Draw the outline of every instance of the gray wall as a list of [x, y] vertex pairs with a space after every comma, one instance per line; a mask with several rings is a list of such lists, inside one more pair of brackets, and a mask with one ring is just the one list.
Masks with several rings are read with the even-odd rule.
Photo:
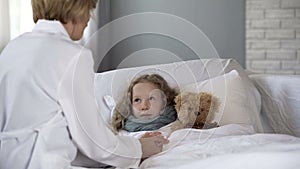
[[[132, 14], [144, 12], [158, 12], [171, 14], [187, 20], [197, 27], [208, 37], [218, 53], [220, 58], [234, 58], [243, 66], [245, 66], [245, 4], [244, 0], [110, 0], [110, 9], [109, 14], [110, 20], [114, 20]], [[101, 61], [99, 72], [112, 69], [127, 67], [171, 62], [181, 60], [187, 60], [208, 57], [211, 55], [204, 45], [209, 43], [205, 38], [201, 39], [194, 36], [189, 30], [180, 32], [186, 36], [192, 37], [190, 39], [199, 44], [199, 46], [204, 46], [200, 56], [192, 50], [190, 45], [173, 37], [153, 33], [149, 33], [134, 35], [120, 41], [112, 47]], [[164, 30], [171, 30], [178, 29], [173, 27], [164, 25]], [[111, 29], [112, 36], [117, 33], [113, 31], [119, 31], [123, 29]], [[141, 26], [139, 20], [130, 27]], [[160, 24], [153, 20], [147, 22], [153, 25]], [[108, 15], [106, 10], [106, 17]]]

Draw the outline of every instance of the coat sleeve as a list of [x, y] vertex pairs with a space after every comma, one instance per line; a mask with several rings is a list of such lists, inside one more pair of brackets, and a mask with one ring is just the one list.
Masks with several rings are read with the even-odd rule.
[[139, 141], [132, 137], [122, 136], [116, 135], [107, 127], [105, 122], [99, 112], [97, 106], [94, 90], [94, 78], [95, 74], [93, 70], [93, 61], [91, 52], [85, 49], [81, 51], [78, 55], [71, 60], [69, 65], [66, 68], [59, 86], [58, 94], [60, 99], [59, 101], [67, 120], [70, 133], [74, 142], [83, 154], [92, 159], [99, 162], [118, 167], [137, 168], [140, 162], [140, 159], [142, 155], [141, 145]]

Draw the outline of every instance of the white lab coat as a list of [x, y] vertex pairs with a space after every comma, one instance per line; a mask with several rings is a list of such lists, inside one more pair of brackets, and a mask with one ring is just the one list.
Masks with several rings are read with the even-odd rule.
[[114, 135], [106, 126], [98, 111], [94, 95], [94, 77], [92, 56], [90, 51], [75, 43], [70, 39], [66, 31], [60, 22], [54, 21], [39, 20], [32, 32], [24, 34], [9, 43], [0, 56], [0, 127], [1, 131], [0, 136], [0, 169], [43, 169], [47, 168], [52, 169], [70, 168], [70, 163], [75, 157], [78, 149], [87, 156], [96, 161], [119, 167], [136, 168], [140, 162], [140, 158], [142, 153], [140, 144], [138, 140], [131, 137], [119, 136]]

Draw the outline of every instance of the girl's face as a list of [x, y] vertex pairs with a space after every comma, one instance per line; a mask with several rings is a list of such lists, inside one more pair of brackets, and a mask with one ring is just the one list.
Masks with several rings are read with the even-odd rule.
[[132, 102], [133, 114], [136, 118], [141, 119], [151, 119], [157, 117], [164, 106], [163, 96], [163, 92], [154, 85], [155, 84], [149, 83], [138, 83], [133, 87], [132, 92]]

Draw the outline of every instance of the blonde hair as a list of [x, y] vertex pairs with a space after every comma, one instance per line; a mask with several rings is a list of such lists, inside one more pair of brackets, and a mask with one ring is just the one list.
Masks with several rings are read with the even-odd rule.
[[96, 6], [97, 0], [31, 0], [33, 15], [33, 19], [35, 23], [40, 19], [53, 20], [57, 20], [64, 24], [65, 24], [69, 21], [72, 21], [73, 23], [77, 23], [84, 18], [90, 14], [91, 10], [95, 8]]
[[132, 96], [133, 88], [136, 84], [141, 83], [151, 83], [153, 84], [159, 89], [163, 92], [166, 97], [166, 106], [174, 106], [175, 102], [174, 101], [175, 96], [177, 95], [177, 91], [169, 86], [165, 79], [161, 76], [157, 74], [153, 74], [149, 75], [150, 74], [146, 74], [140, 76], [132, 81], [128, 88], [127, 92], [124, 97], [117, 105], [114, 111], [114, 113], [112, 119], [112, 124], [113, 130], [117, 132], [124, 128], [126, 118], [131, 114], [132, 110], [131, 103], [132, 105]]

